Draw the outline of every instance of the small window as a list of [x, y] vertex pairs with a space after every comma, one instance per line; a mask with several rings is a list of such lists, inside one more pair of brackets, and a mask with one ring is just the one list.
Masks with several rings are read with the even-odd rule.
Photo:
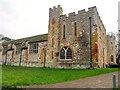
[[110, 44], [110, 48], [112, 51], [113, 48], [112, 41]]
[[77, 34], [77, 23], [75, 21], [74, 26], [74, 35], [76, 38]]
[[65, 39], [65, 30], [66, 28], [64, 24], [63, 29], [63, 39]]
[[30, 46], [30, 53], [38, 53], [38, 43], [31, 43]]

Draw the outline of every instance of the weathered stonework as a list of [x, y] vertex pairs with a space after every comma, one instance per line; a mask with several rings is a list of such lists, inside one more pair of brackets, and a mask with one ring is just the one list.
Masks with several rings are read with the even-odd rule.
[[[108, 47], [107, 51], [107, 55], [108, 59], [107, 58], [108, 61], [107, 62], [111, 64], [115, 64], [116, 62], [116, 51], [115, 40], [115, 36], [112, 35], [110, 36], [107, 35], [107, 47]], [[113, 61], [112, 59], [113, 56]]]
[[[49, 9], [49, 20], [48, 31], [48, 35], [43, 35], [31, 37], [23, 39], [10, 42], [9, 44], [3, 43], [3, 48], [2, 53], [3, 53], [2, 57], [3, 65], [5, 62], [7, 66], [8, 64], [13, 65], [30, 66], [37, 67], [41, 67], [62, 68], [71, 68], [76, 69], [83, 68], [81, 69], [90, 68], [90, 41], [92, 42], [92, 62], [93, 68], [98, 68], [105, 67], [110, 63], [110, 58], [109, 54], [110, 48], [108, 44], [111, 42], [113, 43], [113, 47], [111, 51], [114, 51], [110, 54], [114, 56], [114, 62], [112, 63], [116, 63], [115, 52], [115, 38], [112, 38], [106, 35], [106, 30], [103, 24], [97, 11], [97, 8], [95, 7], [88, 8], [88, 11], [83, 10], [79, 11], [78, 10], [78, 14], [75, 14], [75, 12], [67, 14], [69, 15], [63, 15], [63, 11], [60, 5], [57, 6], [59, 7], [54, 7]], [[92, 39], [90, 40], [90, 28], [91, 30], [91, 35]], [[9, 50], [10, 45], [12, 45], [12, 46]], [[21, 48], [19, 50], [18, 46], [19, 47]], [[90, 18], [91, 16], [91, 20], [90, 22]], [[4, 47], [7, 46], [7, 48]], [[91, 22], [91, 27], [90, 25]], [[17, 43], [20, 42], [22, 43]]]

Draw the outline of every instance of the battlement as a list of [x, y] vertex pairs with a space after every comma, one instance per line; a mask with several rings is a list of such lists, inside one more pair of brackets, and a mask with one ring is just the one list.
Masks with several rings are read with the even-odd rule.
[[76, 16], [75, 12], [71, 12], [73, 13], [69, 13], [68, 16], [69, 17], [71, 17]]
[[[97, 14], [99, 17], [99, 14], [98, 14], [96, 6], [90, 7], [89, 7], [87, 11], [84, 9], [78, 11], [77, 13], [73, 12], [66, 14], [68, 15], [64, 14], [63, 16], [63, 11], [61, 6], [59, 4], [57, 7], [55, 6], [52, 8], [50, 8], [49, 15], [50, 18], [54, 18], [53, 17], [57, 19], [60, 18], [61, 21], [68, 21], [66, 20], [74, 21], [76, 17], [76, 19], [81, 19], [87, 17], [85, 18], [92, 17], [94, 18], [92, 19], [96, 19], [94, 21], [95, 25], [97, 20]], [[103, 26], [104, 28], [104, 25]]]
[[85, 9], [78, 11], [78, 14], [86, 13]]
[[60, 17], [63, 13], [63, 11], [61, 6], [59, 4], [56, 8], [55, 5], [53, 8], [49, 8], [49, 16], [54, 16], [57, 17], [55, 16]]
[[[89, 8], [88, 7], [88, 11], [85, 11], [85, 9], [81, 10], [79, 10], [77, 14], [75, 12], [69, 13], [68, 12], [68, 15], [64, 14], [66, 15], [62, 15], [61, 13], [60, 18], [64, 20], [64, 19], [73, 18], [78, 15], [84, 15], [89, 12], [94, 12], [94, 10], [98, 11], [97, 10], [96, 6], [94, 6]], [[56, 7], [55, 5], [54, 7], [49, 9], [51, 13], [52, 12], [61, 12], [62, 11], [62, 7], [59, 5]]]
[[106, 38], [111, 39], [115, 39], [115, 35], [111, 34], [110, 34], [106, 36], [108, 37]]
[[62, 8], [59, 4], [57, 7], [55, 5], [53, 8], [49, 8], [49, 11], [55, 11], [62, 10]]
[[97, 9], [96, 6], [94, 6], [89, 8], [88, 7], [88, 11], [90, 11], [94, 9]]
[[86, 9], [80, 10], [79, 10], [77, 14], [74, 12], [68, 13], [68, 15], [64, 14], [66, 15], [61, 15], [60, 18], [64, 20], [66, 19], [73, 18], [75, 18], [73, 17], [80, 15], [78, 16], [83, 15], [84, 15], [89, 12], [92, 12], [90, 13], [94, 12], [95, 9], [97, 12], [97, 9], [95, 5], [94, 7], [92, 7], [88, 8], [88, 11], [84, 10]]
[[68, 18], [66, 14], [62, 15], [59, 17], [64, 20]]

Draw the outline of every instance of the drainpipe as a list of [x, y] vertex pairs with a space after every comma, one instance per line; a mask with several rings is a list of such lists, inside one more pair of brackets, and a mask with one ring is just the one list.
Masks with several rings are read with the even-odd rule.
[[46, 57], [45, 59], [46, 53], [45, 48], [44, 50], [43, 54], [44, 52], [44, 58], [43, 56], [44, 60], [44, 66], [45, 68], [46, 61]]
[[22, 54], [22, 48], [20, 54], [20, 59], [19, 66], [21, 66]]
[[91, 17], [89, 17], [89, 21], [90, 29], [90, 68], [92, 68], [92, 36], [91, 33], [92, 35], [91, 28]]
[[4, 65], [6, 65], [7, 61], [7, 49], [6, 51], [6, 57]]

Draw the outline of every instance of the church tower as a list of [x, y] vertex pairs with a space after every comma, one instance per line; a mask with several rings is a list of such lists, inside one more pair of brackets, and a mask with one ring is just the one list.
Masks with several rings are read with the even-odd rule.
[[48, 34], [48, 43], [47, 47], [48, 45], [47, 50], [47, 54], [46, 61], [47, 59], [46, 63], [48, 68], [49, 66], [49, 65], [53, 67], [57, 67], [53, 65], [57, 65], [58, 57], [59, 53], [60, 41], [60, 33], [59, 35], [60, 31], [60, 16], [61, 16], [63, 11], [62, 10], [61, 6], [59, 4], [56, 8], [54, 5], [54, 7], [49, 9], [49, 19]]

